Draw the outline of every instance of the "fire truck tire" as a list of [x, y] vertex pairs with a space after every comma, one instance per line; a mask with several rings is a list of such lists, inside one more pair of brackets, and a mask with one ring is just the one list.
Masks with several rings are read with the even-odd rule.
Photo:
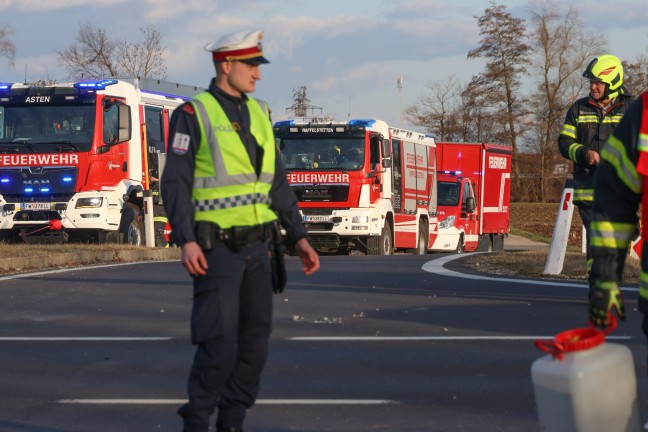
[[389, 224], [385, 224], [382, 231], [380, 236], [369, 237], [367, 243], [368, 248], [367, 255], [393, 255], [393, 243], [391, 231]]
[[119, 231], [122, 236], [122, 243], [138, 246], [142, 246], [144, 243], [144, 229], [143, 224], [139, 217], [139, 209], [135, 206], [125, 205], [122, 214]]
[[417, 247], [412, 251], [416, 255], [424, 255], [427, 253], [428, 245], [428, 239], [429, 237], [427, 232], [426, 225], [421, 221], [419, 224], [419, 232], [418, 236]]
[[493, 251], [502, 251], [504, 248], [504, 242], [505, 236], [502, 234], [498, 235], [493, 235], [492, 242], [493, 247]]
[[454, 252], [458, 254], [461, 254], [465, 252], [464, 236], [463, 235], [460, 235], [457, 246]]
[[485, 235], [480, 235], [478, 238], [478, 242], [477, 249], [474, 251], [481, 252], [491, 252], [494, 250], [491, 238], [491, 235], [487, 234], [483, 234]]

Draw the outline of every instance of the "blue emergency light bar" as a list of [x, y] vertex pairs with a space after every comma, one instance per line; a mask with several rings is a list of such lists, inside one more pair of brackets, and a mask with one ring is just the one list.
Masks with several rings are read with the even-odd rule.
[[289, 120], [279, 121], [274, 124], [274, 127], [286, 127], [295, 125], [295, 121], [291, 119], [292, 120]]
[[83, 81], [75, 83], [74, 87], [79, 89], [100, 90], [104, 90], [106, 86], [117, 84], [118, 81], [113, 79], [108, 80], [103, 80]]
[[13, 83], [0, 83], [0, 91], [5, 91], [10, 90]]
[[462, 174], [462, 171], [451, 171], [445, 170], [447, 171], [442, 171], [442, 173], [447, 174], [459, 176]]
[[370, 119], [353, 119], [355, 120], [351, 120], [347, 123], [351, 126], [360, 126], [369, 127], [373, 126], [376, 122], [376, 120]]

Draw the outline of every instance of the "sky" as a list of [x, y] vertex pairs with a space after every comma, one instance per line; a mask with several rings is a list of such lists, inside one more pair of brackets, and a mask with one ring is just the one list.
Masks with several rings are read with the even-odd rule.
[[[480, 39], [477, 19], [490, 4], [485, 0], [93, 0], [0, 0], [0, 23], [11, 25], [14, 31], [10, 37], [17, 49], [14, 66], [0, 57], [0, 82], [17, 82], [52, 79], [62, 82], [67, 81], [64, 70], [58, 64], [56, 50], [64, 50], [73, 44], [81, 26], [88, 24], [105, 30], [110, 38], [137, 41], [142, 39], [141, 28], [152, 23], [163, 36], [168, 81], [206, 87], [214, 73], [210, 54], [203, 49], [204, 45], [230, 32], [263, 29], [263, 53], [272, 63], [261, 66], [262, 77], [253, 96], [269, 102], [274, 121], [289, 118], [287, 110], [293, 103], [293, 91], [301, 86], [307, 86], [307, 95], [312, 105], [321, 108], [313, 113], [328, 115], [338, 120], [353, 118], [378, 118], [396, 127], [418, 129], [403, 118], [402, 111], [430, 92], [427, 85], [434, 82], [445, 82], [452, 76], [463, 85], [484, 68], [484, 59], [466, 59], [467, 52], [478, 46]], [[559, 8], [564, 11], [569, 6], [576, 7], [587, 31], [600, 31], [607, 38], [609, 51], [624, 60], [634, 61], [639, 54], [648, 54], [648, 11], [643, 0], [561, 0]], [[513, 16], [527, 20], [536, 1], [516, 0], [499, 0]], [[402, 76], [402, 89], [398, 89], [397, 78]]]

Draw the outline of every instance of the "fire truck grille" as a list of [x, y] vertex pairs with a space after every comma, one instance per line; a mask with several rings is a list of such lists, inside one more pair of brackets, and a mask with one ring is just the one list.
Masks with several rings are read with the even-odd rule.
[[9, 194], [3, 195], [3, 197], [7, 203], [35, 202], [68, 202], [72, 197], [75, 193], [62, 193], [60, 194], [55, 194], [39, 196], [34, 196], [27, 198], [23, 195], [19, 195]]
[[333, 228], [333, 224], [331, 223], [305, 223], [305, 226], [308, 231], [319, 232], [331, 231]]
[[292, 188], [300, 202], [343, 202], [348, 200], [349, 186], [347, 185], [297, 185]]

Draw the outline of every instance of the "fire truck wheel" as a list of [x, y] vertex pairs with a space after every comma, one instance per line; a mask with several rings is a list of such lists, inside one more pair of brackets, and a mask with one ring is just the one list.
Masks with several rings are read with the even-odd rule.
[[493, 250], [496, 251], [502, 251], [504, 248], [504, 235], [493, 235], [492, 243], [493, 245]]
[[393, 246], [391, 230], [389, 224], [385, 224], [380, 237], [379, 236], [378, 253], [380, 255], [393, 255]]
[[428, 243], [428, 235], [427, 231], [426, 226], [423, 222], [419, 222], [419, 233], [418, 237], [417, 246], [412, 252], [416, 255], [424, 255], [427, 253]]
[[367, 255], [393, 255], [393, 244], [391, 230], [389, 224], [386, 224], [383, 229], [380, 236], [372, 236], [367, 238]]
[[124, 244], [129, 244], [138, 246], [142, 246], [144, 242], [144, 231], [142, 222], [139, 219], [139, 210], [134, 206], [125, 206], [121, 218], [119, 232], [123, 235], [122, 240]]
[[461, 254], [465, 252], [465, 247], [463, 233], [459, 238], [457, 246], [454, 252], [458, 254]]

